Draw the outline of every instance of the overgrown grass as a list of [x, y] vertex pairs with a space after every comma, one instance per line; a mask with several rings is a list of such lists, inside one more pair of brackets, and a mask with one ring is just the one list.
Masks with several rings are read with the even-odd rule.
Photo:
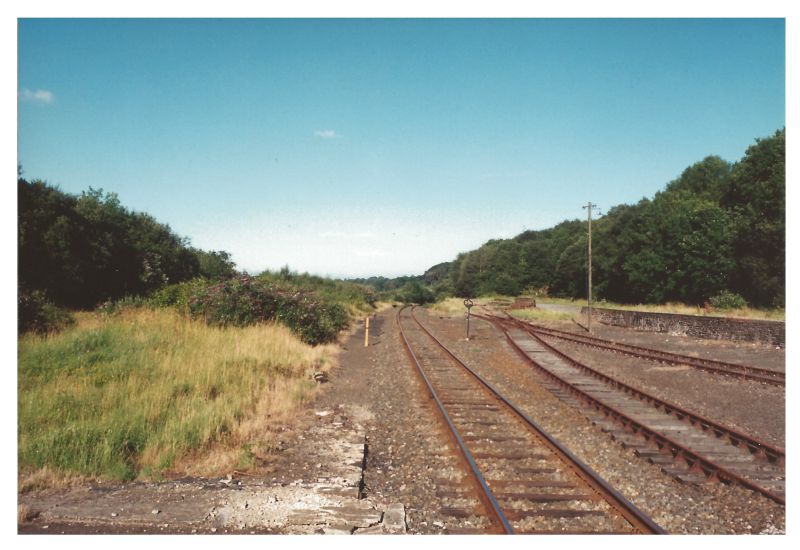
[[310, 376], [315, 370], [326, 370], [334, 358], [335, 347], [303, 345], [286, 327], [272, 324], [240, 328], [215, 328], [187, 318], [172, 310], [142, 308], [123, 311], [116, 315], [80, 314], [76, 326], [49, 337], [27, 335], [19, 339], [18, 386], [19, 439], [18, 458], [21, 473], [34, 479], [43, 470], [122, 479], [156, 476], [167, 470], [210, 475], [248, 464], [270, 448], [270, 425], [287, 417], [312, 395], [315, 385]]
[[[623, 304], [601, 300], [593, 303], [593, 307], [667, 313], [727, 317], [734, 317], [773, 320], [785, 320], [785, 308], [752, 308], [748, 307], [727, 309], [708, 308], [680, 303], [652, 304]], [[579, 307], [586, 306], [586, 299], [580, 299], [549, 297], [539, 297], [536, 302], [543, 303], [565, 305], [571, 305]]]
[[[781, 308], [760, 309], [747, 307], [721, 310], [710, 307], [695, 306], [679, 303], [655, 304], [622, 304], [606, 301], [598, 301], [593, 303], [593, 307], [666, 313], [759, 319], [772, 320], [785, 320], [785, 309]], [[533, 320], [570, 320], [574, 314], [563, 312], [548, 311], [541, 309], [522, 309], [508, 312], [521, 318]], [[461, 298], [450, 297], [439, 301], [430, 307], [434, 310], [449, 315], [461, 314], [466, 311]], [[510, 306], [515, 298], [501, 295], [489, 295], [480, 297], [473, 300], [476, 305], [491, 305], [502, 308]], [[550, 304], [574, 306], [579, 308], [586, 305], [586, 299], [581, 299], [536, 296], [537, 304]]]

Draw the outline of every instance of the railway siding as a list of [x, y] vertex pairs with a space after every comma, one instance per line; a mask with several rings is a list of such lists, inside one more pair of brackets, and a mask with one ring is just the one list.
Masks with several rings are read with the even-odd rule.
[[462, 362], [411, 315], [403, 322], [402, 312], [398, 312], [398, 323], [410, 354], [435, 399], [441, 407], [443, 417], [452, 428], [468, 462], [479, 470], [475, 475], [479, 485], [491, 487], [489, 494], [482, 499], [488, 512], [492, 507], [499, 508], [500, 521], [513, 523], [513, 530], [524, 532], [661, 532], [660, 528], [541, 429]]
[[662, 351], [594, 337], [583, 334], [572, 333], [531, 324], [531, 328], [538, 334], [560, 339], [613, 352], [626, 354], [655, 361], [696, 368], [716, 373], [779, 386], [785, 386], [785, 373], [778, 371], [734, 363], [725, 362]]
[[752, 441], [734, 431], [676, 412], [674, 408], [654, 400], [642, 399], [640, 395], [633, 395], [624, 384], [615, 383], [606, 377], [593, 375], [590, 369], [551, 348], [529, 330], [495, 317], [494, 322], [502, 326], [511, 344], [536, 367], [550, 376], [553, 383], [549, 389], [558, 396], [594, 410], [595, 423], [627, 447], [635, 447], [637, 455], [662, 466], [662, 470], [684, 482], [698, 482], [708, 477], [737, 483], [755, 490], [780, 503], [784, 503], [785, 473], [783, 466], [783, 451]]

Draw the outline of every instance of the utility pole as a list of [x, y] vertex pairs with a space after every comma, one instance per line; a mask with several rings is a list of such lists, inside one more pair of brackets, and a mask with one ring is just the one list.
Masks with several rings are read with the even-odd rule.
[[592, 212], [592, 208], [598, 206], [590, 202], [582, 207], [588, 210], [588, 285], [587, 308], [588, 310], [587, 325], [588, 332], [591, 333], [591, 317], [592, 295], [592, 247], [591, 232]]

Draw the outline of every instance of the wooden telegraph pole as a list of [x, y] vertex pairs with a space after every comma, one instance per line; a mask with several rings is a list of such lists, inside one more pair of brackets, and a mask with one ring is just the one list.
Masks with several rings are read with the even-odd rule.
[[588, 316], [587, 317], [587, 328], [589, 333], [591, 333], [591, 317], [592, 295], [592, 236], [591, 232], [592, 212], [592, 208], [598, 206], [590, 202], [582, 207], [588, 210], [588, 280], [587, 303]]

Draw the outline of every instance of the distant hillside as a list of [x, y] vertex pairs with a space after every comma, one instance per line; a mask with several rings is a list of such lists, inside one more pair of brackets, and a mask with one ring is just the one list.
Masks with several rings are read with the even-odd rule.
[[[740, 161], [731, 164], [716, 156], [710, 156], [691, 166], [652, 199], [645, 198], [633, 205], [619, 205], [607, 210], [606, 214], [593, 222], [593, 284], [596, 297], [625, 303], [679, 301], [699, 304], [724, 291], [733, 291], [744, 297], [753, 306], [784, 306], [785, 291], [785, 128], [770, 137], [756, 140]], [[422, 278], [428, 283], [447, 288], [458, 296], [476, 296], [492, 293], [513, 295], [544, 288], [552, 295], [584, 297], [587, 289], [586, 250], [586, 221], [575, 219], [541, 231], [527, 231], [510, 239], [490, 240], [476, 250], [459, 254], [454, 261], [431, 267]]]

